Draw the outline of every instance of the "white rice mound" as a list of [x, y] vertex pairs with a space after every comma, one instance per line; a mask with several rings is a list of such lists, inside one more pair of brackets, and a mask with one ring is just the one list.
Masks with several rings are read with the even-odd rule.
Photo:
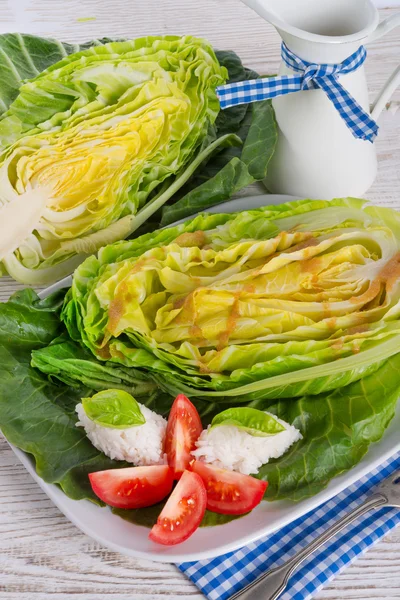
[[167, 463], [163, 451], [163, 444], [166, 431], [167, 421], [161, 416], [140, 403], [140, 409], [146, 421], [145, 424], [124, 429], [109, 428], [97, 424], [87, 417], [81, 402], [75, 407], [79, 420], [76, 425], [84, 428], [87, 436], [93, 445], [111, 459], [124, 460], [138, 466], [142, 466]]
[[235, 426], [219, 426], [212, 429], [208, 428], [202, 432], [196, 444], [196, 450], [192, 451], [192, 455], [197, 459], [221, 468], [240, 472], [247, 475], [256, 474], [262, 465], [267, 463], [272, 458], [277, 458], [284, 454], [290, 447], [294, 443], [302, 438], [300, 431], [291, 425], [271, 414], [281, 425], [285, 426], [285, 430], [274, 435], [263, 437], [254, 436]]

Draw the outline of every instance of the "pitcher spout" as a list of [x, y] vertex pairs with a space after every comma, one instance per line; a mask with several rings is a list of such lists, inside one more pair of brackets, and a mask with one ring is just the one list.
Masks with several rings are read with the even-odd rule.
[[[277, 29], [283, 39], [294, 52], [302, 52], [301, 56], [306, 60], [313, 61], [317, 60], [329, 62], [336, 62], [344, 59], [369, 38], [377, 28], [379, 21], [379, 12], [371, 0], [315, 0], [241, 0], [248, 6]], [[333, 52], [335, 46], [344, 48]]]

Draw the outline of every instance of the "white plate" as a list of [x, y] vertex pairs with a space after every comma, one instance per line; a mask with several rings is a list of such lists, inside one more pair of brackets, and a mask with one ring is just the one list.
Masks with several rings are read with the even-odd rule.
[[[172, 547], [159, 546], [148, 539], [148, 529], [125, 521], [111, 513], [110, 509], [99, 507], [86, 500], [78, 501], [71, 500], [55, 485], [46, 483], [36, 474], [33, 461], [29, 455], [11, 445], [15, 453], [35, 480], [59, 509], [81, 530], [105, 546], [126, 555], [163, 562], [183, 562], [209, 558], [232, 551], [275, 531], [315, 508], [341, 491], [386, 460], [400, 449], [400, 442], [398, 432], [400, 428], [400, 415], [397, 414], [381, 441], [377, 444], [373, 444], [364, 459], [350, 471], [332, 480], [326, 489], [313, 497], [297, 503], [282, 501], [270, 503], [263, 502], [247, 516], [216, 528], [200, 528], [190, 539], [178, 546]], [[212, 208], [207, 212], [232, 212], [254, 208], [269, 204], [277, 204], [293, 199], [287, 196], [263, 195], [236, 199]], [[69, 284], [71, 278], [66, 278], [40, 294], [43, 295]]]

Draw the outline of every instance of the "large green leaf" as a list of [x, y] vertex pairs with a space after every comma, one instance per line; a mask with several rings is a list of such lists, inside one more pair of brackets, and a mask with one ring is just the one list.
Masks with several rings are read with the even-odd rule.
[[[281, 418], [291, 423], [301, 431], [303, 439], [294, 444], [285, 455], [268, 463], [261, 468], [258, 477], [268, 480], [269, 484], [266, 496], [268, 500], [286, 499], [299, 500], [315, 494], [325, 487], [332, 478], [352, 468], [366, 453], [371, 443], [379, 441], [394, 415], [400, 395], [400, 354], [396, 354], [385, 363], [376, 373], [350, 385], [326, 394], [280, 401], [267, 409]], [[259, 402], [256, 406], [261, 407], [263, 403]]]
[[[86, 482], [73, 471], [98, 470], [115, 465], [115, 461], [111, 461], [95, 449], [89, 441], [83, 430], [75, 426], [76, 420], [74, 413], [75, 406], [80, 400], [80, 393], [64, 386], [60, 387], [50, 383], [44, 376], [24, 362], [21, 356], [14, 357], [12, 352], [0, 345], [0, 427], [7, 440], [28, 453], [34, 456], [37, 474], [49, 483], [66, 484], [70, 496], [78, 499], [84, 497], [96, 500]], [[74, 486], [70, 484], [72, 478], [76, 478]]]
[[4, 344], [22, 351], [46, 346], [56, 337], [61, 328], [59, 315], [65, 295], [65, 290], [61, 290], [50, 296], [44, 300], [40, 300], [36, 293], [30, 288], [14, 293], [7, 303], [0, 303], [0, 344]]
[[8, 302], [0, 304], [0, 429], [10, 442], [34, 457], [37, 472], [46, 482], [59, 484], [69, 496], [76, 499], [87, 498], [98, 502], [91, 489], [87, 476], [87, 472], [126, 465], [116, 461], [112, 461], [94, 448], [81, 428], [76, 427], [75, 406], [89, 390], [82, 386], [76, 389], [51, 383], [44, 374], [30, 366], [31, 350], [48, 344], [59, 333], [61, 325], [58, 315], [65, 289], [41, 301], [33, 290], [27, 289], [13, 295]]
[[205, 168], [197, 175], [195, 180], [192, 184], [193, 188], [189, 191], [178, 201], [164, 208], [161, 225], [168, 225], [174, 222], [227, 200], [243, 188], [266, 177], [269, 162], [274, 152], [277, 138], [277, 129], [273, 109], [270, 101], [263, 101], [251, 105], [237, 134], [245, 141], [241, 152], [229, 150], [225, 151], [214, 160], [207, 164]]

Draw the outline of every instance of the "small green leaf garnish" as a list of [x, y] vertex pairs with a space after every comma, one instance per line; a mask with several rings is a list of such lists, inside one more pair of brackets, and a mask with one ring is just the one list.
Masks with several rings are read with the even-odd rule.
[[257, 409], [244, 407], [227, 409], [215, 416], [211, 424], [211, 428], [218, 426], [226, 425], [235, 426], [254, 436], [262, 437], [267, 436], [274, 435], [285, 430], [285, 427], [278, 422], [273, 416]]
[[88, 398], [82, 398], [82, 404], [85, 412], [89, 419], [100, 425], [105, 427], [121, 429], [142, 425], [146, 422], [144, 417], [137, 402], [133, 396], [125, 391], [117, 389], [110, 389], [101, 391]]

